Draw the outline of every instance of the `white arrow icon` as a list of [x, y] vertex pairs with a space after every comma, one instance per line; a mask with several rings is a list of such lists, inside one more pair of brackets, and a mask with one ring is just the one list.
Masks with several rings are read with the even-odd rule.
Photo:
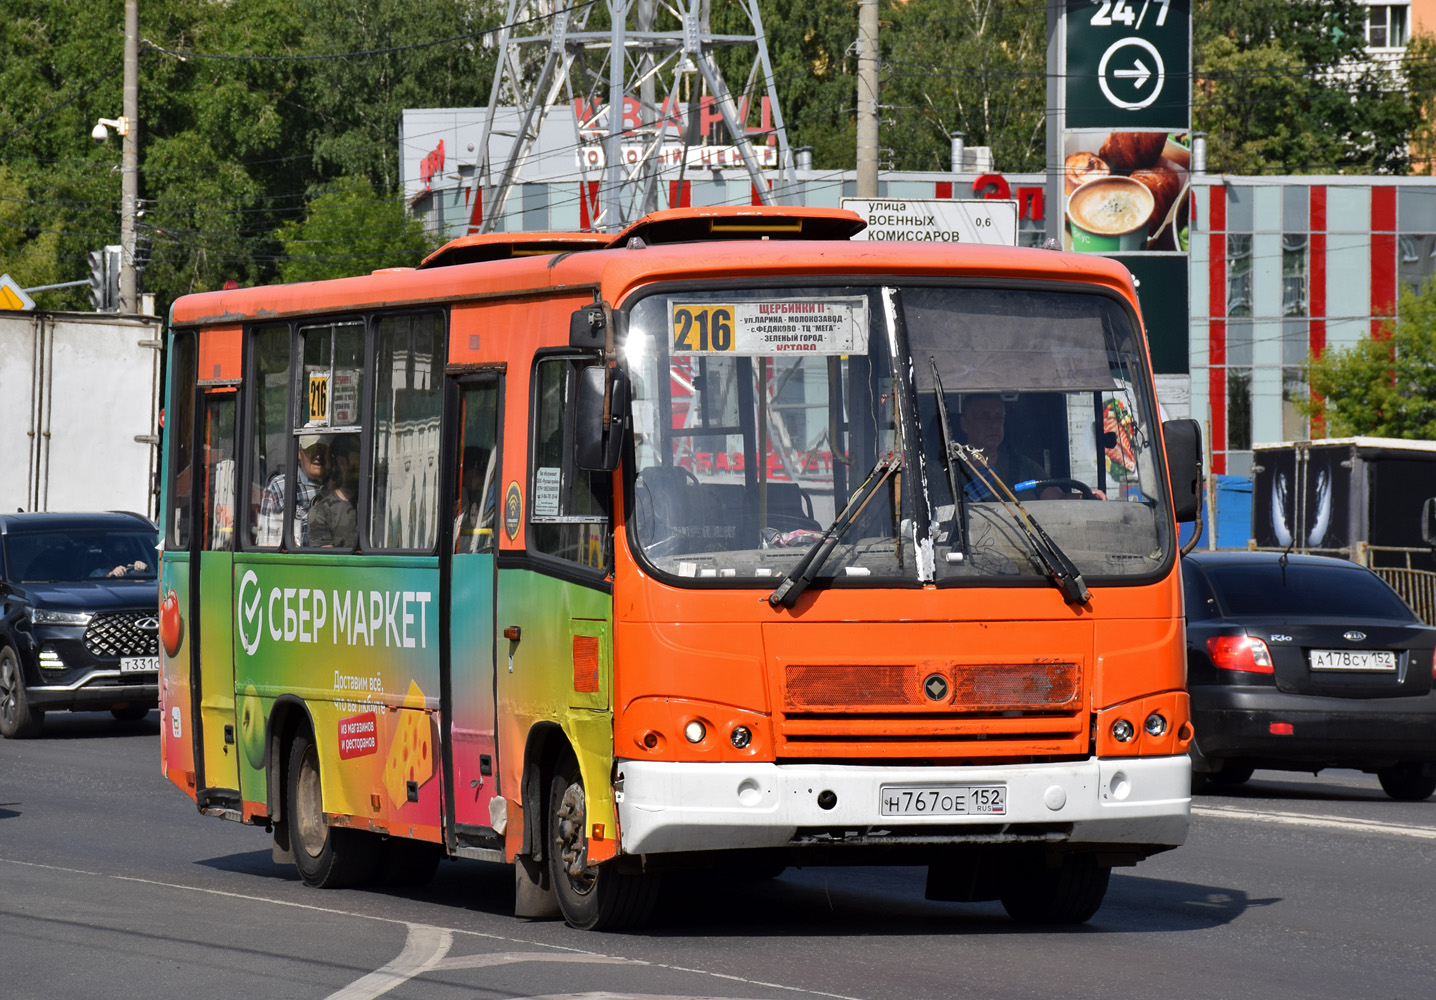
[[[1124, 110], [1139, 110], [1147, 107], [1156, 101], [1164, 86], [1164, 65], [1161, 55], [1153, 44], [1139, 37], [1129, 37], [1121, 39], [1109, 46], [1102, 56], [1098, 66], [1097, 81], [1101, 92], [1114, 107]], [[1130, 81], [1134, 90], [1141, 91], [1150, 79], [1153, 83], [1153, 89], [1144, 97], [1134, 100], [1113, 92], [1110, 84], [1116, 80]], [[1109, 70], [1109, 64], [1113, 63], [1121, 50], [1129, 47], [1139, 49], [1149, 59], [1154, 68], [1150, 68], [1141, 55], [1133, 54], [1132, 68], [1114, 69]], [[1130, 84], [1123, 82], [1124, 89]]]
[[1114, 70], [1112, 75], [1117, 78], [1133, 79], [1135, 88], [1141, 89], [1151, 76], [1151, 72], [1140, 59], [1135, 59], [1133, 69], [1122, 69]]

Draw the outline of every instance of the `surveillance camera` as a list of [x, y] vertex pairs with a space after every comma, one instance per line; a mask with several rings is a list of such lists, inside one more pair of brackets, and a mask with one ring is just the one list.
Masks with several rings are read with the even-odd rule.
[[91, 137], [97, 144], [103, 144], [107, 142], [109, 137], [109, 130], [105, 125], [97, 123], [92, 130]]

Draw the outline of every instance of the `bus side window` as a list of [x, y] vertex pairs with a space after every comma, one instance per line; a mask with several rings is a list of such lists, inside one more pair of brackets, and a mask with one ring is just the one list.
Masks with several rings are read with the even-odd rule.
[[249, 544], [275, 548], [282, 542], [284, 509], [287, 505], [287, 481], [284, 470], [290, 435], [287, 413], [290, 372], [290, 332], [287, 323], [256, 329], [253, 337], [254, 373], [252, 381], [253, 415], [250, 463]]
[[377, 325], [374, 389], [375, 399], [370, 475], [369, 540], [371, 548], [431, 550], [438, 535], [444, 317], [440, 312], [386, 316]]
[[166, 417], [166, 433], [171, 436], [171, 477], [168, 493], [168, 523], [165, 527], [167, 546], [173, 549], [188, 548], [191, 492], [194, 478], [193, 459], [193, 407], [196, 388], [196, 338], [192, 332], [176, 335], [171, 396]]
[[531, 422], [533, 428], [530, 518], [530, 540], [534, 550], [602, 572], [608, 565], [611, 540], [609, 521], [611, 475], [578, 470], [573, 462], [572, 429], [575, 418], [577, 374], [580, 367], [592, 363], [591, 358], [551, 357], [540, 359], [535, 367]]
[[497, 510], [498, 472], [497, 423], [498, 400], [497, 383], [491, 380], [463, 387], [461, 424], [462, 430], [458, 497], [456, 502], [455, 553], [493, 552], [496, 541], [494, 533]]
[[234, 547], [234, 528], [235, 464], [233, 457], [236, 394], [231, 391], [207, 396], [205, 403], [203, 448], [205, 457], [204, 470], [203, 508], [205, 519], [205, 548], [214, 551], [231, 551]]

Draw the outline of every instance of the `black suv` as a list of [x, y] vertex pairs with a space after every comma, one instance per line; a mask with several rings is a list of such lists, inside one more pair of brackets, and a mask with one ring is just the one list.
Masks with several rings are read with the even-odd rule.
[[0, 513], [0, 736], [20, 739], [37, 734], [47, 710], [109, 710], [118, 720], [139, 720], [158, 704], [158, 667], [157, 528], [146, 517], [130, 513]]

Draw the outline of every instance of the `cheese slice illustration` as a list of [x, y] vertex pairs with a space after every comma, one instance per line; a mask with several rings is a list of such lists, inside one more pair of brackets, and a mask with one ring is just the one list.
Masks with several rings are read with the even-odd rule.
[[401, 717], [386, 762], [383, 782], [390, 801], [397, 810], [408, 802], [408, 782], [413, 781], [420, 787], [434, 775], [433, 729], [430, 715], [424, 710], [425, 697], [416, 683], [412, 682], [402, 705]]

